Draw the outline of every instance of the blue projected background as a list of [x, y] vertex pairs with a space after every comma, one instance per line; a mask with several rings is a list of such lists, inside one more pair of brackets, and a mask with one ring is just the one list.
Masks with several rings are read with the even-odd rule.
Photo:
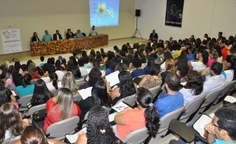
[[91, 26], [95, 25], [96, 27], [103, 26], [114, 26], [118, 25], [119, 21], [119, 1], [121, 0], [90, 0], [90, 26]]

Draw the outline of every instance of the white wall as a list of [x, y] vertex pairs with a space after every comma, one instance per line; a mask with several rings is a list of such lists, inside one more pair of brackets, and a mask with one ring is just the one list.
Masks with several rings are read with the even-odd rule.
[[190, 37], [193, 33], [197, 37], [202, 38], [205, 33], [212, 37], [216, 37], [218, 32], [222, 31], [226, 37], [236, 34], [236, 8], [235, 10], [236, 4], [236, 0], [185, 0], [184, 3], [182, 26], [182, 28], [169, 26], [165, 26], [165, 20], [166, 6], [167, 0], [137, 0], [135, 5], [136, 9], [141, 9], [141, 16], [142, 17], [138, 18], [139, 24], [139, 30], [144, 38], [148, 38], [150, 33], [155, 28], [159, 35], [159, 38], [166, 40], [171, 36], [175, 39]]
[[[9, 27], [16, 28], [20, 28], [21, 32], [22, 40], [23, 51], [28, 51], [31, 49], [29, 47], [30, 39], [34, 31], [38, 32], [40, 38], [44, 35], [44, 30], [48, 30], [50, 34], [54, 34], [56, 29], [59, 29], [64, 36], [64, 31], [70, 27], [74, 33], [78, 29], [88, 34], [90, 29], [89, 14], [89, 0], [36, 0], [1, 0], [0, 9], [0, 29], [4, 29]], [[119, 38], [130, 37], [134, 30], [135, 19], [134, 14], [135, 0], [120, 0], [120, 15], [119, 26], [107, 27], [101, 27], [97, 28], [98, 33], [108, 34], [110, 39], [115, 39]], [[0, 37], [0, 54], [3, 54], [3, 50], [2, 41]]]

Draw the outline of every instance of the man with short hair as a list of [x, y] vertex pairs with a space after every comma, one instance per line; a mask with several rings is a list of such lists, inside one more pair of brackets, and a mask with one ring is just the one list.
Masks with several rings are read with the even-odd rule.
[[53, 34], [53, 40], [62, 40], [62, 37], [59, 31], [60, 30], [56, 30], [56, 32], [57, 33]]
[[45, 34], [43, 36], [42, 41], [46, 42], [50, 42], [52, 39], [51, 35], [49, 34], [48, 30], [45, 30]]
[[151, 34], [150, 32], [149, 40], [151, 40], [151, 42], [158, 42], [158, 35], [155, 31], [154, 29]]
[[184, 100], [183, 96], [179, 91], [178, 93], [180, 84], [180, 79], [178, 75], [174, 73], [168, 73], [165, 80], [165, 84], [164, 85], [167, 91], [167, 94], [161, 94], [158, 99], [157, 99], [155, 103], [155, 107], [156, 107], [159, 113], [160, 117], [162, 117], [167, 114], [182, 107], [184, 104]]
[[221, 74], [221, 73], [223, 69], [223, 65], [221, 63], [217, 62], [213, 62], [211, 66], [209, 71], [210, 73], [210, 77], [207, 77], [205, 82], [204, 83], [203, 90], [204, 92], [208, 92], [213, 90], [222, 86], [226, 83], [226, 80], [224, 76], [222, 75]]
[[236, 110], [233, 108], [221, 108], [215, 112], [215, 115], [211, 123], [207, 124], [205, 127], [205, 129], [208, 133], [208, 138], [207, 136], [208, 143], [213, 144], [235, 144], [236, 142]]

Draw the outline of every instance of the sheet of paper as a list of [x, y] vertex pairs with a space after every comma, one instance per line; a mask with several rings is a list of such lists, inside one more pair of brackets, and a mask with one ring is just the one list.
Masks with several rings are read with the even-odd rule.
[[193, 127], [202, 137], [206, 137], [204, 136], [205, 130], [204, 129], [205, 125], [206, 125], [212, 121], [212, 118], [207, 115], [204, 115], [204, 114], [194, 123]]
[[110, 87], [111, 87], [119, 83], [120, 82], [118, 77], [119, 71], [116, 71], [110, 74], [105, 77], [108, 82], [110, 82]]
[[109, 115], [109, 122], [110, 122], [114, 121], [115, 115], [118, 113], [116, 112], [115, 112]]
[[82, 98], [84, 100], [89, 97], [92, 96], [92, 87], [89, 87], [85, 89], [78, 90], [78, 92]]
[[71, 144], [76, 142], [78, 138], [78, 135], [82, 132], [86, 133], [87, 132], [87, 128], [86, 127], [82, 129], [78, 132], [72, 135], [66, 135], [66, 138]]
[[236, 102], [236, 98], [232, 96], [226, 96], [224, 100], [225, 101], [231, 103], [235, 103]]
[[118, 103], [111, 108], [113, 109], [118, 112], [119, 112], [125, 109], [125, 108], [129, 108], [129, 106], [123, 102], [120, 102]]
[[11, 91], [13, 96], [17, 96], [15, 92], [16, 91]]

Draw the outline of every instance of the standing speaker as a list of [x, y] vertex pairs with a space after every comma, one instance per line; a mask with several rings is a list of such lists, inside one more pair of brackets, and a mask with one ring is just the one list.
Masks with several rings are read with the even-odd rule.
[[140, 9], [136, 9], [135, 11], [135, 15], [136, 17], [140, 17], [141, 13], [141, 10]]

